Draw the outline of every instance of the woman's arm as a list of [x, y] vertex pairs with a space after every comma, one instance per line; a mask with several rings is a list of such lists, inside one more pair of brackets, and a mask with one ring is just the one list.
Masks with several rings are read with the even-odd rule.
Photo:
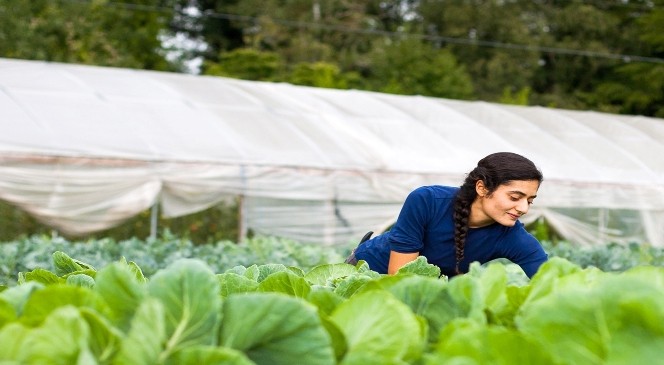
[[419, 256], [419, 252], [409, 253], [400, 253], [395, 251], [391, 251], [388, 266], [388, 274], [391, 275], [395, 274], [400, 268], [409, 262], [413, 261]]
[[504, 257], [508, 259], [512, 262], [520, 266], [527, 276], [531, 278], [537, 272], [539, 268], [549, 257], [538, 240], [526, 231], [521, 222], [518, 222], [517, 230], [507, 244], [502, 245]]
[[417, 258], [422, 250], [424, 245], [424, 238], [430, 219], [431, 209], [434, 199], [429, 187], [420, 187], [411, 192], [407, 197], [401, 210], [394, 226], [390, 231], [388, 240], [390, 248], [390, 253], [387, 273], [391, 275], [395, 274], [401, 267]]

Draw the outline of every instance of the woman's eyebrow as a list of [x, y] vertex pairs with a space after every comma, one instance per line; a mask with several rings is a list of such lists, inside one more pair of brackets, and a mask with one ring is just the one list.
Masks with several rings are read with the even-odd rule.
[[[509, 191], [510, 194], [516, 194], [522, 196], [528, 196], [525, 193], [517, 190], [512, 190], [514, 191]], [[537, 197], [537, 195], [533, 195], [533, 196], [528, 197], [532, 199], [533, 199]]]

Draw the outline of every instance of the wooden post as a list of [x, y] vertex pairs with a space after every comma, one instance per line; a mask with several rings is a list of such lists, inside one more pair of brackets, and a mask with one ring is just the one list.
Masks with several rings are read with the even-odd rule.
[[158, 221], [158, 201], [155, 201], [151, 208], [150, 225], [150, 234], [149, 239], [154, 241], [157, 237]]
[[237, 244], [241, 244], [245, 242], [247, 237], [247, 228], [245, 212], [245, 195], [239, 195], [237, 199], [238, 209], [238, 233]]
[[244, 193], [247, 187], [246, 166], [241, 164], [239, 171], [243, 194], [238, 195], [237, 199], [238, 211], [238, 234], [237, 243], [240, 244], [246, 242], [248, 229], [246, 219], [246, 197]]

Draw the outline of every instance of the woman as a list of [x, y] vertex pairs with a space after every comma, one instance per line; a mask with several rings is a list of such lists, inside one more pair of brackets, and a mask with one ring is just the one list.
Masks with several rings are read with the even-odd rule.
[[441, 268], [441, 273], [450, 277], [467, 271], [470, 263], [477, 261], [484, 263], [497, 258], [505, 258], [519, 265], [530, 278], [534, 275], [547, 256], [537, 239], [527, 232], [518, 219], [529, 211], [544, 176], [529, 159], [515, 153], [499, 152], [487, 156], [479, 161], [477, 165], [467, 176], [461, 188], [435, 185], [420, 187], [409, 194], [392, 230], [360, 244], [346, 262], [353, 264], [360, 260], [366, 261], [371, 269], [380, 273], [394, 274], [404, 265], [420, 256], [425, 256], [428, 262]]

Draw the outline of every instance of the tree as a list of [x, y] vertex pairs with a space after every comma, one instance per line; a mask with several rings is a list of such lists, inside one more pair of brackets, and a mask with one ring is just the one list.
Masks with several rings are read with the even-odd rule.
[[301, 63], [296, 65], [290, 74], [287, 80], [293, 84], [327, 88], [346, 89], [353, 85], [357, 84], [360, 77], [357, 73], [352, 72], [348, 73], [342, 73], [337, 65], [323, 62], [316, 62], [314, 63]]
[[[586, 93], [579, 96], [593, 109], [616, 113], [650, 115], [664, 118], [664, 62], [644, 62], [638, 59], [625, 58], [615, 62], [612, 68], [600, 77], [596, 77], [597, 87]], [[625, 31], [621, 44], [623, 48], [622, 53], [662, 59], [664, 55], [664, 33], [661, 28], [664, 23], [664, 11], [661, 7], [664, 3], [660, 2], [658, 7], [647, 7], [629, 8], [630, 12], [626, 13], [621, 26]]]
[[459, 64], [453, 54], [443, 49], [437, 49], [428, 44], [416, 39], [407, 39], [390, 43], [381, 48], [374, 51], [372, 59], [372, 71], [370, 84], [374, 90], [391, 93], [432, 96], [459, 99], [467, 99], [473, 97], [472, 82], [464, 66]]
[[472, 79], [477, 97], [483, 100], [498, 100], [505, 89], [509, 88], [512, 92], [531, 86], [534, 73], [538, 68], [539, 55], [534, 51], [526, 49], [513, 49], [502, 46], [508, 44], [529, 45], [537, 43], [542, 35], [541, 28], [538, 24], [541, 20], [529, 2], [482, 1], [444, 2], [429, 0], [422, 0], [417, 6], [419, 28], [422, 33], [441, 46], [446, 46], [466, 68]]
[[[0, 55], [5, 57], [133, 68], [161, 70], [175, 70], [177, 65], [170, 64], [162, 51], [161, 36], [171, 15], [167, 13], [129, 7], [122, 3], [62, 1], [36, 0], [32, 1], [12, 0], [0, 1]], [[159, 0], [143, 0], [146, 6], [156, 5]]]
[[253, 49], [243, 48], [220, 54], [218, 63], [207, 61], [204, 66], [203, 73], [209, 75], [223, 76], [258, 81], [275, 81], [279, 79], [279, 73], [283, 72], [283, 62], [278, 54], [271, 52], [261, 52]]

